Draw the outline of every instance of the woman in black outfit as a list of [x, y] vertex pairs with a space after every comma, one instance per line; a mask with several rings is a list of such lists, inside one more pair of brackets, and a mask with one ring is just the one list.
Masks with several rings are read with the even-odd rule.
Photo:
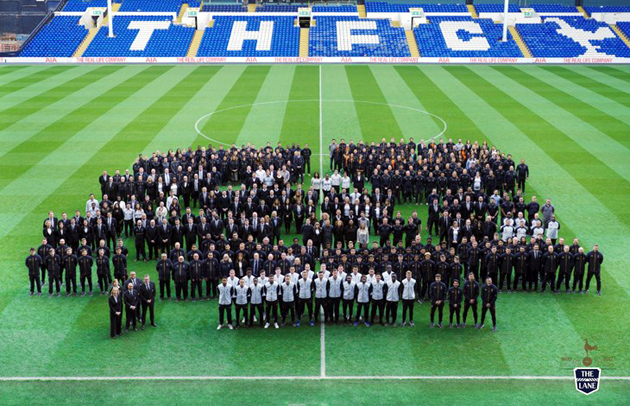
[[109, 300], [110, 318], [110, 337], [114, 339], [122, 334], [122, 299], [119, 294], [119, 290], [117, 287], [113, 287], [111, 292]]

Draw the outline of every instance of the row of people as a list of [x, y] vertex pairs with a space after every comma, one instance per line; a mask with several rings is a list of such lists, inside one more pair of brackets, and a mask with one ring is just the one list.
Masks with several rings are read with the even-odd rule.
[[114, 339], [122, 335], [122, 310], [124, 305], [126, 316], [126, 325], [125, 332], [128, 332], [130, 328], [137, 332], [137, 322], [141, 321], [141, 329], [144, 331], [148, 312], [150, 323], [153, 327], [157, 327], [155, 321], [154, 310], [156, 294], [155, 284], [151, 282], [149, 276], [145, 275], [142, 283], [135, 275], [134, 271], [131, 277], [128, 281], [124, 282], [125, 290], [120, 287], [118, 279], [115, 279], [110, 290], [108, 303], [110, 316], [110, 337]]
[[[316, 277], [306, 269], [295, 282], [289, 274], [277, 281], [276, 276], [252, 278], [250, 284], [243, 278], [234, 284], [224, 277], [218, 287], [219, 330], [227, 324], [230, 329], [237, 328], [243, 323], [250, 328], [258, 318], [261, 327], [268, 328], [273, 324], [276, 329], [286, 325], [289, 316], [293, 327], [300, 327], [303, 316], [307, 314], [310, 325], [314, 326], [320, 318], [320, 310], [324, 322], [328, 324], [339, 324], [340, 317], [345, 325], [358, 325], [361, 321], [368, 327], [375, 323], [377, 315], [381, 326], [396, 325], [399, 304], [402, 300], [402, 327], [406, 326], [409, 315], [409, 326], [414, 327], [413, 313], [416, 296], [416, 281], [409, 270], [400, 282], [395, 274], [383, 279], [379, 273], [370, 279], [364, 274], [356, 282], [351, 275], [340, 275], [336, 269], [330, 274], [320, 270]], [[496, 331], [496, 316], [495, 307], [498, 291], [489, 276], [481, 289], [471, 272], [462, 289], [457, 279], [449, 289], [441, 279], [441, 275], [437, 274], [429, 289], [431, 308], [431, 329], [435, 324], [435, 313], [438, 313], [438, 327], [442, 328], [444, 306], [448, 300], [450, 326], [465, 328], [468, 311], [472, 310], [476, 328], [483, 328], [487, 311], [490, 311], [493, 323], [493, 331]], [[478, 302], [481, 295], [482, 303], [481, 323], [478, 323]], [[464, 303], [463, 324], [461, 317], [462, 301]], [[232, 306], [236, 311], [233, 325]], [[353, 318], [355, 303], [357, 312]], [[278, 316], [278, 306], [280, 310], [280, 320]]]

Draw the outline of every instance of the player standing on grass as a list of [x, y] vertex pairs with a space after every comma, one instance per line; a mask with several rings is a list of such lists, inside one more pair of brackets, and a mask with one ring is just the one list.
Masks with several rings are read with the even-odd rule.
[[282, 302], [281, 309], [282, 326], [284, 327], [286, 323], [286, 318], [289, 312], [291, 315], [291, 322], [294, 327], [296, 327], [295, 318], [295, 297], [297, 294], [297, 289], [295, 284], [291, 280], [290, 275], [285, 275], [285, 281], [281, 284], [280, 289], [280, 293]]
[[453, 282], [453, 286], [448, 290], [449, 308], [450, 313], [449, 318], [449, 326], [452, 330], [453, 326], [453, 315], [456, 314], [456, 327], [460, 329], [460, 316], [462, 297], [463, 297], [462, 290], [459, 286], [459, 280], [456, 278]]
[[39, 295], [41, 295], [40, 270], [43, 262], [41, 257], [37, 253], [34, 247], [30, 249], [30, 255], [26, 257], [25, 264], [28, 269], [29, 274], [30, 286], [30, 295], [33, 296], [35, 287], [36, 287]]
[[[353, 326], [357, 326], [360, 319], [362, 318], [365, 325], [369, 328], [370, 324], [368, 321], [370, 296], [371, 288], [371, 284], [367, 282], [367, 276], [362, 274], [360, 282], [356, 284], [355, 288], [357, 304], [357, 312], [355, 321]], [[363, 309], [363, 317], [361, 314]]]
[[400, 299], [400, 294], [402, 289], [401, 284], [397, 279], [396, 273], [391, 273], [391, 279], [387, 283], [385, 289], [385, 295], [387, 304], [386, 315], [386, 321], [385, 326], [391, 325], [395, 325], [397, 317], [398, 303]]
[[218, 297], [219, 313], [219, 322], [217, 330], [220, 330], [224, 324], [224, 315], [227, 311], [227, 320], [229, 329], [233, 330], [231, 308], [232, 306], [233, 286], [227, 284], [227, 278], [223, 276], [221, 283], [218, 287], [218, 291], [219, 299]]
[[484, 327], [485, 316], [487, 311], [490, 311], [492, 319], [493, 325], [493, 331], [497, 332], [496, 323], [496, 310], [495, 306], [496, 300], [498, 296], [498, 290], [496, 286], [492, 283], [492, 280], [489, 276], [486, 280], [486, 284], [481, 288], [482, 304], [482, 310], [481, 323], [478, 328], [481, 329]]
[[412, 278], [412, 272], [407, 270], [405, 279], [402, 280], [402, 284], [403, 288], [402, 293], [403, 309], [402, 318], [402, 322], [401, 326], [404, 327], [406, 324], [406, 320], [407, 310], [409, 313], [409, 324], [412, 328], [414, 326], [413, 317], [413, 309], [415, 298], [415, 288], [416, 280]]
[[431, 321], [430, 328], [434, 328], [434, 322], [435, 310], [437, 309], [439, 314], [438, 323], [438, 327], [442, 328], [443, 311], [444, 303], [446, 296], [447, 291], [446, 286], [441, 280], [441, 275], [436, 273], [435, 277], [435, 281], [431, 285], [429, 289], [429, 293], [430, 301], [431, 305], [430, 316]]
[[352, 323], [351, 319], [352, 319], [354, 303], [355, 293], [355, 284], [352, 280], [352, 276], [347, 274], [346, 279], [342, 284], [343, 292], [342, 298], [343, 306], [343, 311], [344, 325], [347, 324]]
[[588, 269], [588, 273], [586, 281], [585, 292], [588, 293], [590, 281], [593, 276], [596, 278], [597, 286], [597, 294], [601, 296], [601, 265], [604, 260], [603, 254], [599, 253], [599, 248], [597, 244], [595, 244], [592, 251], [587, 254]]
[[266, 329], [269, 327], [273, 316], [274, 326], [277, 330], [279, 328], [278, 321], [278, 302], [279, 286], [279, 282], [274, 280], [275, 278], [273, 274], [271, 274], [268, 279], [265, 285], [265, 291], [266, 309], [266, 323], [264, 327]]
[[466, 326], [466, 321], [468, 310], [472, 309], [474, 320], [474, 325], [476, 329], [478, 326], [477, 322], [478, 318], [477, 307], [477, 299], [479, 295], [479, 284], [475, 281], [475, 277], [473, 272], [468, 273], [468, 279], [465, 283], [463, 288], [464, 298], [465, 306], [464, 304], [463, 323], [463, 328], [467, 327]]

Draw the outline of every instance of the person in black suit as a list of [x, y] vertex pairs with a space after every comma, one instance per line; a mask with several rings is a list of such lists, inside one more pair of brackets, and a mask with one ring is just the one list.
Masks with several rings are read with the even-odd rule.
[[125, 331], [128, 332], [131, 323], [135, 332], [137, 330], [137, 323], [136, 312], [138, 308], [138, 292], [134, 289], [134, 285], [130, 282], [127, 286], [127, 291], [124, 292], [124, 300], [126, 311], [126, 327]]
[[111, 292], [109, 300], [110, 318], [110, 337], [114, 339], [122, 334], [122, 301], [119, 294], [120, 293], [118, 288], [114, 287]]
[[434, 229], [436, 236], [439, 232], [439, 214], [441, 209], [438, 203], [438, 199], [433, 199], [432, 203], [429, 205], [428, 212], [428, 219], [427, 224], [429, 235], [433, 235], [433, 231]]
[[169, 252], [171, 244], [170, 245], [171, 240], [171, 236], [172, 232], [171, 227], [168, 223], [166, 218], [164, 218], [161, 225], [158, 226], [158, 231], [160, 248], [162, 253], [166, 252], [167, 253]]
[[108, 211], [105, 221], [105, 227], [106, 233], [105, 231], [107, 245], [110, 249], [116, 245], [117, 233], [117, 223], [116, 219], [112, 217], [112, 213]]
[[144, 283], [140, 286], [139, 291], [139, 296], [141, 301], [142, 307], [142, 330], [144, 330], [146, 322], [147, 310], [149, 310], [150, 320], [152, 327], [158, 327], [155, 323], [154, 316], [154, 305], [156, 294], [156, 288], [154, 283], [150, 282], [150, 278], [147, 274], [144, 277]]
[[451, 225], [451, 219], [449, 215], [448, 211], [443, 211], [442, 216], [439, 221], [439, 239], [440, 243], [444, 241], [448, 241], [449, 230]]
[[194, 222], [194, 218], [192, 216], [188, 218], [187, 224], [184, 227], [184, 232], [186, 244], [186, 250], [190, 250], [193, 244], [195, 244], [197, 239], [197, 226]]

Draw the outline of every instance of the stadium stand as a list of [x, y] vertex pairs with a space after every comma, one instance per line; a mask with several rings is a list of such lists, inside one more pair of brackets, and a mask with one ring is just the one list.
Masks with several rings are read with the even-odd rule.
[[[83, 56], [88, 57], [170, 57], [185, 56], [196, 29], [173, 24], [171, 16], [116, 16], [114, 20], [115, 38], [108, 38], [108, 30], [107, 26], [102, 26], [94, 39], [88, 47]], [[140, 26], [153, 28], [153, 30], [141, 29]]]
[[[387, 3], [382, 1], [368, 2], [364, 6], [314, 4], [311, 9], [315, 14], [311, 27], [301, 29], [295, 25], [297, 10], [307, 4], [272, 4], [243, 6], [239, 4], [204, 4], [199, 0], [114, 0], [114, 8], [128, 15], [116, 15], [114, 23], [115, 38], [107, 38], [107, 17], [99, 29], [88, 30], [77, 24], [80, 17], [63, 15], [67, 13], [80, 13], [90, 7], [106, 7], [106, 0], [68, 0], [59, 5], [56, 17], [49, 17], [25, 44], [19, 56], [60, 57], [69, 56], [108, 57], [169, 57], [180, 56], [265, 57], [307, 56], [318, 57], [407, 57], [420, 55], [424, 57], [505, 58], [527, 57], [562, 58], [591, 57], [630, 57], [630, 22], [608, 23], [582, 17], [583, 8], [557, 4], [535, 4], [528, 6], [543, 14], [541, 23], [522, 23], [509, 27], [508, 41], [501, 43], [502, 25], [491, 21], [503, 12], [503, 4], [479, 4], [470, 7], [460, 4]], [[428, 16], [428, 24], [422, 24], [412, 29], [396, 15], [417, 7], [423, 8]], [[205, 12], [216, 13], [208, 24], [208, 14], [202, 21], [206, 28], [196, 33], [194, 28], [182, 26], [181, 22], [192, 26], [194, 20], [185, 16], [187, 7], [201, 7]], [[586, 7], [590, 13], [609, 13], [630, 12], [630, 6]], [[368, 19], [366, 13], [392, 13], [391, 19], [380, 14]], [[520, 13], [520, 5], [510, 4], [509, 12]], [[178, 17], [148, 15], [172, 13]]]
[[182, 0], [124, 0], [119, 11], [124, 12], [177, 12], [180, 10], [182, 4]]
[[501, 42], [502, 26], [489, 19], [473, 19], [469, 17], [432, 17], [429, 24], [422, 24], [414, 29], [415, 38], [422, 56], [429, 57], [523, 57], [522, 53], [510, 34], [508, 34], [508, 42]]
[[85, 36], [89, 32], [84, 27], [78, 24], [80, 17], [76, 16], [55, 16], [49, 23], [42, 28], [36, 36], [27, 45], [22, 51], [20, 56], [27, 57], [71, 57]]
[[630, 49], [614, 32], [607, 24], [591, 19], [586, 19], [579, 17], [547, 17], [542, 24], [517, 24], [517, 28], [523, 39], [531, 51], [534, 57], [555, 57], [559, 58], [576, 57], [600, 57], [605, 56], [630, 57]]
[[[347, 16], [341, 17], [321, 16], [316, 18], [316, 25], [310, 29], [309, 56], [334, 57], [371, 56], [382, 57], [407, 57], [411, 56], [405, 37], [405, 32], [403, 28], [391, 26], [391, 19], [361, 19], [357, 17]], [[338, 38], [338, 28], [345, 25], [349, 27], [349, 36]]]
[[[216, 16], [213, 28], [206, 28], [198, 51], [196, 56], [254, 57], [299, 56], [299, 46], [300, 28], [294, 26], [294, 16], [251, 16]], [[241, 38], [240, 42], [235, 38]]]

